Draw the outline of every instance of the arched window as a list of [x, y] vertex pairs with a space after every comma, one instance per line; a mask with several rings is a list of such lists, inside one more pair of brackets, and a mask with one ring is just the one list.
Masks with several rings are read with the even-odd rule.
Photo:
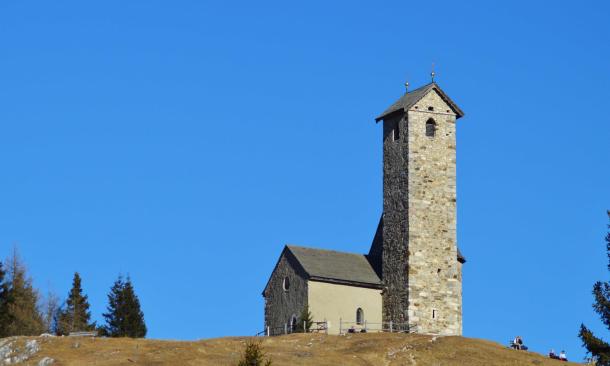
[[284, 291], [288, 291], [290, 286], [290, 281], [288, 277], [285, 277], [283, 281], [283, 287]]
[[297, 316], [294, 314], [293, 314], [290, 320], [290, 331], [292, 332], [296, 332], [297, 330]]
[[360, 325], [364, 323], [364, 314], [362, 309], [360, 308], [358, 308], [356, 314], [356, 323]]
[[432, 119], [428, 119], [428, 120], [426, 123], [426, 136], [430, 137], [434, 137], [436, 132], [436, 124], [434, 120]]

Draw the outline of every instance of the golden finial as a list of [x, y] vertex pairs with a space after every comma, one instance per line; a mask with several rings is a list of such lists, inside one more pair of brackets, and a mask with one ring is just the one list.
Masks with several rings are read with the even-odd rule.
[[404, 84], [405, 88], [405, 93], [408, 93], [408, 89], [409, 85], [410, 85], [408, 81], [407, 80]]

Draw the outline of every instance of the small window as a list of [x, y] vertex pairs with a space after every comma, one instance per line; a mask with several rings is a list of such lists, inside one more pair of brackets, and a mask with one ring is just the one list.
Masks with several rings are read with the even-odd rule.
[[284, 291], [288, 291], [290, 287], [290, 281], [288, 277], [285, 277], [283, 281], [283, 287]]
[[436, 132], [436, 124], [434, 120], [433, 119], [429, 119], [426, 123], [426, 136], [430, 137], [434, 137]]
[[292, 332], [296, 332], [297, 330], [297, 316], [294, 314], [293, 314], [290, 320], [290, 331]]
[[400, 139], [400, 127], [399, 129], [400, 124], [401, 123], [397, 122], [393, 131], [393, 140], [396, 141]]
[[359, 326], [360, 325], [364, 323], [364, 314], [362, 309], [360, 308], [358, 308], [356, 314], [356, 322]]
[[428, 107], [428, 111], [434, 111], [434, 107], [430, 106]]
[[432, 312], [432, 319], [436, 319], [436, 318], [438, 314], [437, 315], [437, 310], [433, 309]]

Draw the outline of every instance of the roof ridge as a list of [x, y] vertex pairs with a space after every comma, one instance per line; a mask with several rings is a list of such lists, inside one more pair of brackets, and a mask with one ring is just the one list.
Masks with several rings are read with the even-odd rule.
[[434, 89], [456, 114], [456, 118], [459, 118], [463, 116], [463, 112], [461, 110], [444, 92], [436, 82], [431, 82], [404, 94], [382, 113], [382, 114], [375, 118], [375, 121], [378, 122], [387, 116], [401, 110], [406, 110], [410, 108], [425, 96], [427, 92], [429, 92]]
[[429, 87], [438, 87], [436, 83], [435, 82], [431, 82], [427, 84], [425, 84], [417, 88], [407, 92], [406, 94], [408, 94], [416, 92]]
[[291, 248], [296, 248], [313, 250], [327, 252], [332, 252], [342, 254], [347, 254], [359, 256], [365, 256], [365, 254], [350, 252], [340, 251], [336, 250], [326, 249], [311, 247], [307, 247], [299, 245], [290, 244], [286, 244], [286, 247]]

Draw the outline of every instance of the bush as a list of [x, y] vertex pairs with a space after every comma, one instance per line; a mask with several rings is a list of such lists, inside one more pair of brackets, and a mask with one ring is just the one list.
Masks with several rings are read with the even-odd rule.
[[311, 313], [309, 309], [308, 305], [305, 305], [299, 317], [296, 330], [297, 332], [301, 332], [305, 333], [309, 332], [313, 324], [312, 314]]
[[266, 358], [261, 343], [253, 341], [248, 341], [241, 360], [239, 361], [238, 366], [269, 366], [273, 363], [270, 358]]

